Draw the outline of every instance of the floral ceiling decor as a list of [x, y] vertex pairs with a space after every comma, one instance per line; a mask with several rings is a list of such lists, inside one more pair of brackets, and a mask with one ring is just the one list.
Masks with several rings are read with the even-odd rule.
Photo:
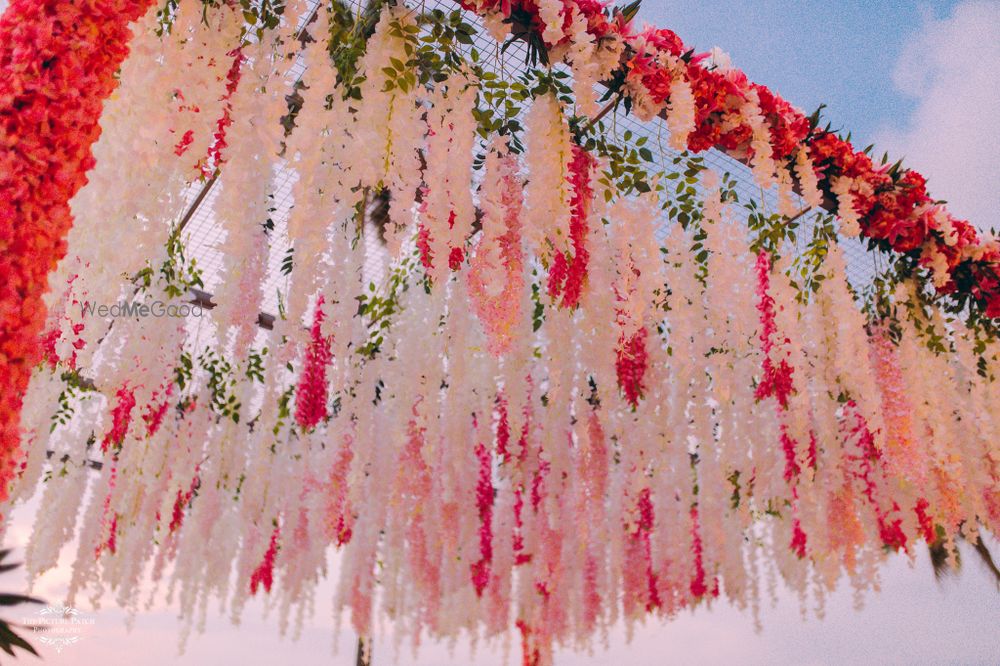
[[[34, 577], [54, 567], [63, 548], [76, 543], [69, 599], [108, 592], [134, 613], [149, 579], [168, 589], [190, 631], [217, 598], [238, 618], [250, 597], [269, 596], [285, 628], [303, 622], [322, 578], [336, 576], [336, 606], [358, 634], [370, 637], [382, 617], [415, 648], [424, 637], [520, 642], [524, 664], [550, 664], [555, 646], [587, 647], [615, 623], [669, 616], [720, 599], [753, 611], [778, 580], [819, 603], [843, 581], [860, 591], [876, 588], [880, 563], [923, 542], [946, 545], [1000, 526], [1000, 242], [934, 201], [921, 174], [861, 150], [736, 69], [722, 53], [698, 54], [671, 31], [634, 25], [635, 5], [615, 8], [597, 0], [345, 4], [340, 2], [15, 0], [0, 20], [0, 161], [0, 469], [4, 514], [39, 491], [44, 512], [31, 535], [25, 562]], [[211, 188], [220, 262], [211, 276], [191, 249], [191, 213]], [[851, 275], [847, 249], [863, 244], [877, 266], [864, 280]], [[292, 172], [290, 212], [277, 224], [275, 198], [281, 172]], [[755, 182], [750, 195], [710, 155], [722, 151]], [[373, 277], [365, 257], [381, 241], [390, 264]], [[617, 125], [627, 114], [657, 130], [641, 136]], [[380, 230], [368, 218], [374, 201], [388, 202]], [[272, 259], [279, 254], [281, 279], [272, 313]], [[124, 316], [94, 315], [112, 303]]]

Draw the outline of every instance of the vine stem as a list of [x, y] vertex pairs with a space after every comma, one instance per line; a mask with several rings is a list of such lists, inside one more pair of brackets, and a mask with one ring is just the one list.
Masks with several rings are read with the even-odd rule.
[[582, 133], [587, 133], [601, 120], [619, 104], [622, 98], [622, 94], [620, 91], [614, 99], [595, 116], [591, 119], [585, 127]]

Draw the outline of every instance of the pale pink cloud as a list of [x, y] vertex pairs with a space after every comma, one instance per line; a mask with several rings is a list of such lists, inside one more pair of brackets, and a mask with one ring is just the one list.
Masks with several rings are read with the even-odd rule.
[[908, 118], [900, 118], [883, 128], [876, 143], [880, 150], [887, 149], [890, 155], [905, 157], [906, 164], [929, 177], [931, 196], [946, 199], [955, 214], [969, 219], [981, 228], [999, 225], [1000, 199], [1000, 2], [968, 1], [956, 6], [950, 16], [940, 19], [928, 16], [918, 33], [910, 39], [898, 60], [893, 81], [899, 90], [916, 101], [916, 107]]

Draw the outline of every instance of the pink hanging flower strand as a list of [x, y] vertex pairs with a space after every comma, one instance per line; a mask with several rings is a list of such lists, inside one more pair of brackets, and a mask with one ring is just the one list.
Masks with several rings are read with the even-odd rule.
[[590, 254], [586, 245], [588, 233], [588, 220], [593, 192], [590, 180], [595, 161], [587, 151], [575, 143], [572, 148], [572, 158], [570, 162], [568, 180], [571, 186], [570, 215], [570, 239], [572, 247], [572, 257], [568, 260], [565, 252], [555, 252], [549, 274], [548, 289], [549, 294], [554, 300], [562, 297], [561, 306], [569, 308], [576, 307], [579, 303], [586, 277]]
[[327, 400], [328, 396], [328, 386], [326, 378], [326, 371], [332, 360], [332, 340], [322, 334], [322, 326], [325, 316], [323, 310], [324, 298], [321, 294], [317, 300], [313, 322], [310, 332], [310, 340], [306, 350], [303, 362], [303, 368], [296, 391], [296, 421], [303, 430], [311, 430], [328, 416]]
[[268, 547], [259, 565], [253, 572], [250, 579], [249, 586], [251, 595], [255, 595], [260, 587], [263, 587], [266, 593], [270, 593], [273, 583], [275, 561], [279, 547], [280, 528], [276, 525], [271, 535]]

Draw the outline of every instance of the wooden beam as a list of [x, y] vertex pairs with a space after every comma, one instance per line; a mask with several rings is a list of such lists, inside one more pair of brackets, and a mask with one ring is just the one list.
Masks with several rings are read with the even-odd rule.
[[358, 641], [356, 657], [356, 666], [371, 666], [372, 661], [372, 646], [370, 640], [366, 641], [365, 637], [359, 637]]
[[[103, 467], [103, 462], [90, 459], [85, 459], [84, 463], [93, 470], [101, 470]], [[62, 455], [57, 461], [64, 463], [70, 461], [70, 456], [67, 454]], [[51, 459], [56, 453], [52, 450], [46, 450], [46, 458]]]
[[[188, 302], [199, 306], [207, 310], [212, 310], [218, 305], [212, 300], [213, 296], [211, 293], [198, 289], [193, 288], [190, 291], [193, 297]], [[259, 312], [257, 318], [257, 326], [266, 330], [273, 330], [274, 324], [276, 320], [276, 316], [272, 314], [264, 312]]]

